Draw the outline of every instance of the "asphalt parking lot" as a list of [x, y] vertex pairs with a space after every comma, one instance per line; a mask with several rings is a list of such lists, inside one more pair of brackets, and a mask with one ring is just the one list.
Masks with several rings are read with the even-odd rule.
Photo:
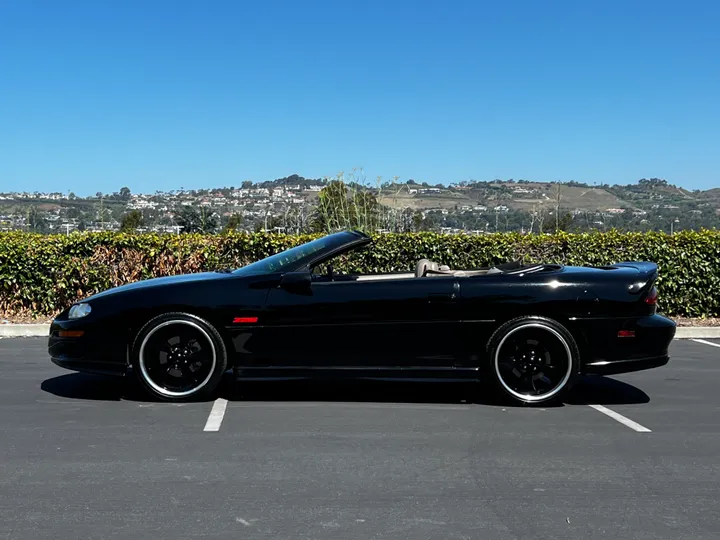
[[476, 385], [410, 383], [253, 383], [236, 386], [229, 376], [217, 402], [175, 405], [149, 401], [132, 382], [67, 372], [48, 362], [45, 338], [0, 339], [0, 364], [4, 369], [0, 385], [0, 467], [0, 539], [194, 539], [198, 538], [377, 539], [713, 539], [720, 536], [720, 341], [674, 341], [669, 366], [644, 372], [582, 381], [564, 405], [544, 408], [514, 407], [479, 394]]

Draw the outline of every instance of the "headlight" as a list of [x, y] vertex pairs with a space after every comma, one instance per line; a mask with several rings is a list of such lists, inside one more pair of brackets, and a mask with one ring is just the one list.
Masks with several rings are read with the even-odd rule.
[[69, 311], [68, 316], [69, 319], [76, 319], [84, 317], [91, 312], [91, 306], [86, 303], [80, 303], [72, 306]]

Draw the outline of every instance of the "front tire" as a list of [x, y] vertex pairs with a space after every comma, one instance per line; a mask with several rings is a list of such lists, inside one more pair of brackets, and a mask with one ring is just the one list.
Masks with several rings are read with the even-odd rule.
[[223, 340], [214, 327], [202, 318], [186, 313], [167, 313], [154, 318], [144, 325], [134, 341], [132, 359], [133, 369], [143, 388], [156, 398], [165, 401], [193, 401], [211, 399], [219, 384], [227, 365], [227, 354]]
[[579, 350], [572, 336], [564, 326], [550, 318], [529, 316], [515, 319], [504, 324], [493, 334], [488, 344], [490, 366], [496, 386], [506, 395], [518, 403], [530, 405], [560, 401], [571, 387], [578, 373], [579, 357]]

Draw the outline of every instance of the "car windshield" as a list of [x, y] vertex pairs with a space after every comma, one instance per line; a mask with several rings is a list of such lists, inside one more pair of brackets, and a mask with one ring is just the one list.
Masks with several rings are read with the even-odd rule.
[[356, 238], [348, 233], [335, 233], [337, 234], [328, 235], [270, 256], [237, 269], [233, 273], [238, 275], [265, 274], [280, 272], [290, 267], [304, 259], [310, 259], [312, 255], [323, 251], [331, 252], [356, 239]]

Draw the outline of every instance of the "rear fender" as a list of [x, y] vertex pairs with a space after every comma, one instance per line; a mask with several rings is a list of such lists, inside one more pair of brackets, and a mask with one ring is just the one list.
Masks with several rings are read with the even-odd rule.
[[610, 266], [609, 268], [636, 270], [627, 276], [628, 290], [629, 294], [642, 294], [648, 292], [652, 287], [658, 278], [658, 267], [656, 263], [648, 262], [622, 262]]

